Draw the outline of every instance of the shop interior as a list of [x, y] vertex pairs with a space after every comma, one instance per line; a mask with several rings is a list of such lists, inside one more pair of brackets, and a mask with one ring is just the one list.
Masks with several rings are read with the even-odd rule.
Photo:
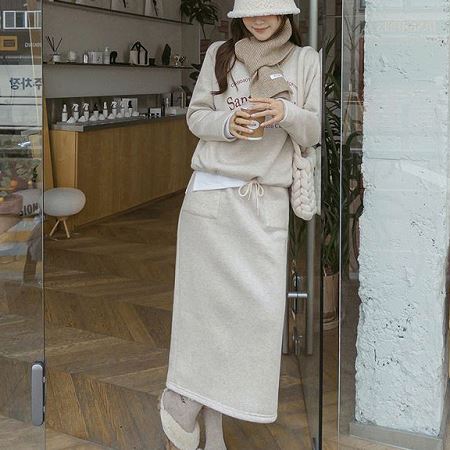
[[[190, 162], [197, 140], [187, 129], [185, 114], [204, 53], [212, 41], [228, 39], [226, 12], [232, 8], [232, 0], [219, 3], [216, 20], [192, 23], [180, 13], [180, 1], [48, 0], [27, 2], [27, 11], [42, 11], [42, 23], [27, 14], [26, 40], [43, 44], [30, 54], [35, 80], [44, 79], [43, 86], [19, 112], [31, 123], [38, 110], [33, 133], [26, 133], [17, 118], [3, 128], [4, 165], [23, 171], [13, 174], [28, 195], [19, 201], [21, 214], [8, 215], [2, 230], [2, 290], [0, 337], [2, 344], [3, 392], [0, 416], [0, 448], [32, 449], [162, 449], [162, 432], [156, 404], [166, 376], [170, 333], [178, 214], [191, 173]], [[300, 301], [293, 301], [287, 313], [288, 335], [283, 345], [279, 416], [274, 424], [257, 424], [224, 417], [225, 437], [229, 450], [337, 448], [337, 372], [338, 312], [335, 298], [326, 321], [330, 322], [322, 345], [330, 347], [325, 359], [323, 412], [321, 392], [321, 345], [320, 302], [314, 303], [314, 348], [308, 355], [304, 339], [306, 306]], [[300, 238], [290, 251], [295, 268], [289, 289], [302, 290], [306, 273], [306, 243], [297, 221], [291, 223], [292, 233]], [[37, 362], [45, 360], [45, 423], [30, 398], [30, 385]], [[19, 35], [22, 3], [8, 0], [10, 26], [2, 31], [11, 39]], [[313, 276], [316, 295], [320, 292], [319, 276], [320, 226], [317, 222]], [[340, 19], [336, 3], [320, 25], [322, 34], [327, 21], [333, 30]], [[305, 45], [308, 41], [308, 6], [305, 1], [299, 23]], [[17, 63], [15, 53], [5, 53], [4, 65]], [[327, 442], [321, 443], [322, 421], [327, 432]], [[41, 191], [46, 193], [44, 206], [38, 202]], [[20, 156], [22, 165], [18, 167], [13, 156]], [[320, 17], [326, 16], [323, 4]]]

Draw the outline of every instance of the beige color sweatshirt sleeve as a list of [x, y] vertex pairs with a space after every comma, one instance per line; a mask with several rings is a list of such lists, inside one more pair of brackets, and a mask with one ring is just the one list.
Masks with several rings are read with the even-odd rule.
[[303, 61], [304, 72], [304, 104], [302, 108], [288, 100], [281, 98], [285, 106], [285, 116], [279, 123], [289, 134], [296, 143], [303, 147], [310, 147], [317, 144], [320, 140], [321, 130], [321, 120], [320, 116], [321, 100], [321, 77], [320, 56], [318, 52], [309, 47], [307, 52]]
[[197, 137], [206, 141], [223, 141], [227, 142], [236, 140], [236, 137], [228, 138], [225, 133], [225, 125], [229, 116], [233, 115], [234, 111], [217, 111], [214, 102], [214, 98], [212, 91], [218, 90], [218, 85], [214, 71], [215, 65], [215, 58], [212, 53], [215, 46], [211, 45], [208, 49], [205, 56], [205, 60], [203, 64], [196, 84], [193, 93], [186, 116], [187, 123], [190, 130]]

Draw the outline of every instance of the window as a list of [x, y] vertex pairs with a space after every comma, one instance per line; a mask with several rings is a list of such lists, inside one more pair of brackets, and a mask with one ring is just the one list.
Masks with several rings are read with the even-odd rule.
[[3, 11], [3, 29], [7, 30], [26, 29], [41, 29], [41, 11]]

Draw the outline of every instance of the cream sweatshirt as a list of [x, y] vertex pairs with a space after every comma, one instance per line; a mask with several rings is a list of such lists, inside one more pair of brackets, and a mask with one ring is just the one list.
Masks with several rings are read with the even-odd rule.
[[187, 124], [192, 133], [200, 139], [191, 160], [191, 169], [237, 178], [248, 181], [255, 177], [263, 184], [288, 187], [292, 184], [293, 139], [302, 147], [311, 147], [320, 141], [320, 117], [321, 89], [320, 60], [318, 52], [311, 47], [297, 47], [280, 66], [282, 72], [292, 89], [291, 101], [281, 99], [285, 105], [285, 117], [277, 124], [265, 128], [264, 139], [257, 141], [249, 141], [226, 137], [225, 128], [228, 118], [250, 98], [250, 76], [243, 63], [236, 61], [229, 77], [228, 89], [222, 94], [214, 96], [211, 92], [219, 89], [215, 74], [215, 59], [217, 50], [224, 40], [212, 44], [208, 49], [186, 115]]

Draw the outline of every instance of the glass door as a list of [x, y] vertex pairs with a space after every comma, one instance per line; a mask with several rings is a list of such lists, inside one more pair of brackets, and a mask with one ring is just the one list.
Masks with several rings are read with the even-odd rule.
[[[160, 450], [164, 444], [157, 404], [158, 395], [165, 386], [172, 314], [178, 219], [186, 187], [192, 172], [189, 163], [197, 141], [188, 130], [183, 116], [137, 125], [80, 131], [58, 128], [63, 105], [90, 103], [89, 108], [116, 100], [108, 88], [109, 76], [122, 89], [120, 93], [150, 107], [158, 106], [157, 94], [136, 93], [134, 79], [153, 72], [149, 69], [125, 72], [129, 68], [105, 68], [75, 64], [45, 64], [47, 103], [56, 185], [81, 189], [88, 200], [84, 209], [75, 217], [68, 220], [71, 238], [67, 239], [61, 230], [45, 241], [45, 266], [47, 401], [46, 416], [47, 448], [57, 450], [71, 446], [125, 450]], [[286, 343], [288, 356], [283, 357], [279, 415], [276, 423], [264, 425], [223, 417], [225, 437], [230, 449], [263, 450], [270, 448], [282, 450], [321, 448], [322, 400], [322, 307], [321, 215], [307, 223], [291, 215], [291, 245], [289, 259]], [[79, 20], [78, 30], [91, 27], [110, 39], [110, 19], [121, 20], [125, 29], [136, 27], [145, 34], [153, 23], [111, 10], [106, 14], [101, 9], [108, 9], [108, 1], [98, 2], [94, 9], [88, 0], [81, 2], [45, 2], [46, 34], [65, 35], [60, 24], [69, 24], [75, 11]], [[323, 34], [317, 29], [318, 5], [313, 2], [310, 8], [302, 5], [302, 17], [311, 36]], [[180, 72], [167, 69], [168, 84], [162, 87], [144, 86], [149, 92], [182, 82]], [[166, 36], [175, 24], [161, 22], [161, 35]], [[89, 88], [99, 74], [104, 77], [93, 95]], [[164, 158], [155, 150], [152, 140], [164, 147]], [[131, 74], [132, 83], [119, 79], [119, 72]], [[84, 49], [81, 38], [76, 49], [81, 54]], [[320, 49], [316, 36], [309, 44]], [[192, 33], [190, 27], [184, 27], [182, 36]], [[320, 163], [321, 147], [317, 147], [317, 158]], [[151, 79], [153, 83], [162, 83], [162, 79]], [[58, 86], [64, 86], [64, 97]]]
[[[339, 419], [338, 434], [339, 445], [364, 449], [372, 445], [352, 436], [351, 427], [356, 413], [356, 368], [358, 329], [361, 303], [358, 292], [360, 288], [359, 273], [360, 221], [363, 211], [364, 192], [362, 170], [362, 154], [364, 107], [364, 45], [365, 23], [365, 1], [345, 0], [342, 6], [342, 52], [341, 56], [342, 68], [341, 99], [342, 111], [341, 144], [341, 191], [342, 199], [341, 238], [342, 257], [340, 317], [341, 318], [340, 339]], [[376, 274], [372, 273], [369, 278]]]
[[[288, 319], [290, 326], [293, 353], [297, 362], [302, 387], [305, 427], [304, 433], [308, 436], [307, 441], [312, 449], [322, 449], [322, 429], [323, 363], [322, 284], [324, 279], [322, 275], [322, 247], [321, 214], [317, 215], [310, 221], [304, 221], [295, 216], [291, 210], [290, 225], [290, 240], [288, 270]], [[323, 53], [321, 49], [326, 23], [322, 19], [324, 15], [324, 2], [313, 1], [301, 3], [303, 18], [308, 17], [306, 26], [308, 31], [304, 45], [309, 45], [319, 50], [323, 64]], [[319, 144], [316, 148], [317, 164], [316, 168], [317, 186], [321, 186], [321, 162], [322, 148]]]
[[44, 340], [42, 282], [42, 221], [41, 198], [43, 187], [43, 168], [42, 163], [43, 133], [42, 129], [41, 2], [37, 0], [3, 0], [0, 4], [1, 24], [0, 43], [0, 289], [2, 293], [0, 300], [0, 372], [1, 376], [0, 411], [0, 447], [7, 449], [44, 449], [43, 404], [44, 393], [43, 384]]
[[291, 213], [291, 219], [290, 266], [288, 272], [289, 279], [288, 302], [289, 317], [292, 323], [292, 341], [293, 351], [298, 365], [303, 395], [304, 417], [307, 424], [306, 430], [311, 448], [316, 449], [321, 448], [322, 398], [322, 358], [321, 301], [320, 238], [320, 219], [313, 219], [308, 223], [303, 222]]

